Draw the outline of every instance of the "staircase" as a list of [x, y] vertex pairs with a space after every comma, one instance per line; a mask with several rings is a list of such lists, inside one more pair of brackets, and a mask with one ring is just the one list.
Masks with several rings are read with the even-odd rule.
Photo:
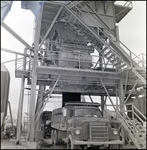
[[[72, 14], [74, 19], [72, 21], [70, 16], [69, 21], [69, 23], [78, 34], [83, 36], [86, 39], [84, 40], [89, 40], [90, 43], [95, 46], [96, 49], [107, 59], [112, 63], [119, 73], [127, 69], [131, 69], [135, 76], [141, 80], [145, 85], [146, 83], [146, 71], [145, 67], [141, 66], [136, 62], [134, 58], [138, 58], [144, 65], [145, 63], [140, 58], [133, 53], [120, 41], [111, 34], [108, 27], [100, 17], [93, 11], [96, 15], [97, 18], [96, 18], [105, 28], [105, 30], [103, 32], [100, 28], [99, 31], [104, 35], [103, 37], [97, 34], [99, 33], [93, 28], [89, 26], [81, 19], [80, 18], [79, 14], [81, 14], [85, 16], [89, 21], [93, 21], [89, 17], [93, 18], [93, 17], [84, 6], [86, 5], [85, 2], [74, 5], [73, 3], [71, 10], [66, 4], [65, 7], [65, 8]], [[87, 16], [80, 10], [82, 10], [86, 11], [88, 15]]]
[[[146, 149], [146, 117], [132, 104], [134, 103], [129, 103], [131, 104], [127, 104], [123, 106], [126, 107], [126, 105], [130, 105], [132, 107], [132, 111], [128, 110], [121, 114], [120, 112], [116, 113], [118, 114], [118, 119], [120, 123], [121, 123], [124, 128], [125, 136], [125, 142], [123, 146], [121, 147], [124, 149], [135, 149], [133, 148], [142, 149]], [[128, 112], [132, 114], [131, 116], [133, 117], [129, 118], [128, 114], [127, 116]]]

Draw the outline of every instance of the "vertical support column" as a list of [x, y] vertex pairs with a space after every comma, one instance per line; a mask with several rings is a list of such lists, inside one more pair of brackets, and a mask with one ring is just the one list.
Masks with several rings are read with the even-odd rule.
[[124, 105], [124, 100], [123, 87], [123, 83], [121, 79], [120, 78], [119, 87], [119, 96], [120, 104], [120, 108], [121, 114], [125, 115], [124, 114], [124, 108], [123, 103]]
[[107, 108], [106, 104], [107, 96], [105, 96], [104, 102], [103, 113], [103, 117], [106, 118], [108, 114], [107, 113]]
[[43, 5], [41, 4], [44, 4], [38, 1], [36, 9], [36, 24], [35, 28], [34, 45], [34, 56], [33, 60], [32, 75], [31, 93], [30, 104], [29, 123], [30, 121], [29, 127], [29, 131], [28, 135], [29, 139], [30, 142], [27, 143], [27, 147], [31, 149], [34, 148], [32, 149], [36, 148], [36, 145], [34, 137], [35, 135], [34, 128], [35, 112], [35, 108], [36, 92], [37, 76], [36, 70], [38, 59], [38, 53], [39, 43], [40, 35], [41, 25], [42, 11]]
[[[22, 119], [23, 105], [24, 91], [25, 77], [25, 75], [23, 75], [21, 79], [21, 87], [19, 101], [18, 111], [17, 122], [17, 139], [16, 144], [22, 145], [21, 144], [21, 131]], [[23, 65], [23, 70], [27, 69], [26, 68], [26, 56], [24, 56]], [[26, 55], [26, 47], [24, 50], [24, 54]]]
[[[118, 42], [119, 36], [119, 29], [117, 25], [115, 27], [115, 35], [117, 39]], [[119, 41], [118, 44], [120, 45]]]
[[11, 108], [10, 103], [10, 101], [8, 101], [9, 107], [10, 116], [11, 120], [12, 127], [13, 129], [13, 121]]
[[[41, 108], [43, 104], [43, 99], [44, 101], [43, 96], [43, 92], [45, 89], [45, 85], [40, 85], [39, 87], [38, 98], [36, 108], [35, 114], [39, 113], [38, 112], [39, 109], [40, 111], [40, 107]], [[40, 123], [40, 119], [39, 119], [35, 127], [35, 129], [39, 131]], [[37, 137], [38, 139], [40, 138], [38, 137]]]
[[24, 74], [23, 77], [21, 79], [21, 87], [19, 101], [18, 111], [17, 122], [17, 140], [16, 144], [22, 145], [21, 144], [21, 130], [22, 118], [23, 104], [24, 91], [24, 87], [25, 79]]
[[118, 118], [118, 110], [119, 112], [118, 107], [118, 96], [117, 89], [117, 85], [115, 86], [116, 98], [116, 118]]
[[[99, 64], [100, 67], [100, 69], [101, 71], [103, 66], [102, 61], [102, 55], [103, 54], [99, 53], [99, 60], [100, 66]], [[101, 50], [102, 52], [102, 49]]]
[[102, 108], [101, 106], [103, 114], [102, 115], [104, 114], [104, 96], [101, 96], [101, 100]]
[[145, 62], [143, 52], [142, 55], [142, 67], [145, 68]]

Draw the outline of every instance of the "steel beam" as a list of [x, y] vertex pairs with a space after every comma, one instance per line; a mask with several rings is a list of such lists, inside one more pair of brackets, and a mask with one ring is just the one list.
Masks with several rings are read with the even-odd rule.
[[115, 109], [114, 104], [106, 88], [101, 78], [100, 80], [107, 94], [112, 105], [115, 111], [116, 111], [116, 107]]
[[123, 88], [123, 84], [122, 80], [120, 80], [119, 85], [119, 94], [120, 106], [120, 110], [122, 115], [124, 115], [124, 110], [125, 112], [124, 107], [124, 99]]
[[129, 70], [127, 70], [126, 79], [125, 85], [124, 96], [125, 97], [127, 87], [128, 79]]
[[[43, 91], [45, 90], [45, 86], [44, 85], [40, 85], [39, 88], [38, 94], [36, 107], [35, 114], [39, 111], [37, 110], [40, 109], [43, 104]], [[39, 130], [40, 128], [40, 122], [39, 120], [35, 127], [36, 130]]]
[[138, 78], [135, 83], [127, 98], [126, 98], [124, 102], [125, 104], [128, 100], [133, 91], [139, 80], [139, 78]]
[[11, 110], [10, 101], [8, 101], [9, 109], [11, 121], [12, 127], [13, 129], [13, 124], [12, 111]]
[[89, 95], [89, 97], [92, 103], [93, 103], [93, 101], [91, 97], [91, 95]]
[[25, 41], [15, 32], [8, 26], [7, 27], [7, 23], [6, 25], [1, 19], [1, 25], [11, 34], [25, 46], [29, 49], [32, 50], [32, 47]]
[[[40, 91], [38, 91], [37, 103], [36, 105], [35, 116], [35, 120], [36, 118], [36, 117], [43, 104], [44, 99], [43, 98], [43, 91], [45, 91], [45, 85], [40, 85], [39, 88]], [[39, 127], [37, 126], [36, 126], [37, 128]], [[38, 122], [38, 124], [39, 124], [39, 123]]]
[[132, 68], [132, 72], [134, 72], [134, 74], [140, 78], [142, 82], [146, 85], [146, 79], [139, 74], [134, 68]]
[[42, 74], [50, 74], [59, 75], [57, 74], [72, 76], [83, 76], [83, 72], [84, 72], [84, 76], [85, 78], [87, 74], [87, 77], [98, 77], [98, 76], [100, 77], [105, 74], [106, 74], [105, 77], [106, 78], [110, 78], [118, 80], [120, 80], [120, 77], [116, 74], [118, 73], [106, 71], [101, 71], [89, 69], [84, 69], [68, 68], [59, 67], [43, 66], [38, 66], [36, 69], [37, 73]]
[[101, 96], [101, 101], [102, 107], [101, 105], [102, 111], [103, 113], [104, 111], [104, 96]]
[[70, 9], [73, 9], [71, 8], [75, 6], [73, 5], [76, 5], [84, 1], [75, 1], [71, 2], [71, 0], [69, 4], [67, 4]]
[[22, 53], [16, 52], [16, 51], [4, 48], [1, 48], [1, 52], [2, 51], [14, 54], [18, 54], [24, 56], [28, 56]]
[[[16, 61], [16, 59], [13, 59], [13, 60], [2, 62], [1, 63], [1, 64], [10, 63], [8, 62]], [[22, 58], [18, 58], [17, 60], [24, 59]]]
[[63, 6], [61, 6], [55, 17], [52, 22], [49, 28], [43, 38], [40, 44], [39, 48], [41, 48], [42, 45], [45, 39], [46, 39], [50, 32], [55, 23], [61, 12], [63, 8]]
[[34, 128], [35, 112], [35, 106], [36, 94], [36, 90], [37, 76], [36, 69], [38, 61], [38, 55], [39, 43], [40, 37], [41, 25], [42, 13], [43, 9], [43, 5], [39, 5], [41, 6], [37, 6], [40, 8], [35, 10], [37, 11], [36, 14], [36, 23], [35, 30], [36, 28], [34, 39], [34, 56], [33, 60], [32, 75], [31, 93], [30, 104], [29, 119], [30, 123], [29, 128], [30, 133], [29, 131], [28, 135], [30, 143], [28, 143], [28, 148], [30, 144], [31, 146], [31, 142], [35, 147], [35, 143], [33, 143], [35, 139], [34, 140], [35, 135], [34, 131], [35, 127]]
[[36, 114], [37, 117], [35, 121], [35, 125], [37, 123], [40, 116], [42, 112], [48, 101], [56, 86], [61, 76], [62, 75], [59, 75], [53, 87], [50, 92], [49, 97], [48, 95], [47, 101], [46, 99], [42, 107], [39, 111], [38, 114]]
[[[17, 124], [17, 140], [16, 144], [22, 145], [21, 144], [21, 131], [22, 119], [23, 105], [24, 91], [25, 77], [25, 75], [23, 75], [21, 79], [21, 87], [19, 101], [18, 109]], [[26, 68], [26, 60], [24, 56], [23, 63], [23, 70], [27, 69]], [[26, 55], [26, 47], [24, 50], [24, 55]]]
[[57, 5], [63, 6], [65, 4], [61, 2], [63, 1], [44, 1], [44, 2], [52, 4]]
[[18, 109], [17, 120], [17, 140], [16, 144], [21, 145], [21, 130], [22, 118], [23, 104], [24, 92], [24, 88], [25, 78], [23, 74], [21, 81], [21, 87], [19, 101]]

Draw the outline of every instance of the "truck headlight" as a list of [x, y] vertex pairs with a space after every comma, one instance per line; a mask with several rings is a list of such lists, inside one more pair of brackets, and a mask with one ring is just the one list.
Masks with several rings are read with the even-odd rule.
[[78, 136], [80, 134], [80, 130], [78, 129], [76, 129], [75, 132]]
[[113, 130], [113, 134], [116, 135], [118, 134], [118, 131], [117, 130]]

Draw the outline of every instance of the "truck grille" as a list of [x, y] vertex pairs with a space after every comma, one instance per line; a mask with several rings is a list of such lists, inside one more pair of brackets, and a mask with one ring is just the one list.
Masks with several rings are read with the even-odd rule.
[[104, 124], [106, 123], [100, 123], [102, 124], [98, 123], [91, 122], [90, 125], [90, 131], [89, 129], [90, 133], [90, 141], [100, 141], [98, 142], [103, 141], [108, 141], [108, 125]]

